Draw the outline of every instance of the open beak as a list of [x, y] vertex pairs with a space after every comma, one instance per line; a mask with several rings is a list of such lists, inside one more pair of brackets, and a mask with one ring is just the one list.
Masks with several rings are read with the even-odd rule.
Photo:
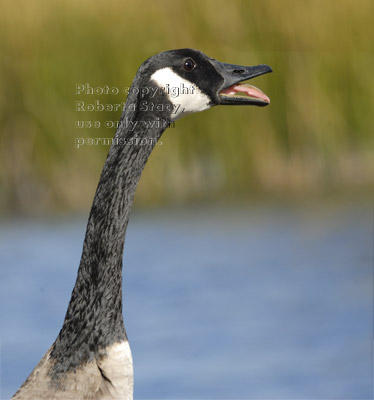
[[265, 106], [270, 103], [270, 99], [259, 89], [251, 85], [240, 83], [253, 78], [257, 76], [272, 72], [272, 70], [268, 65], [244, 66], [222, 63], [215, 60], [211, 60], [212, 63], [224, 79], [223, 83], [217, 94], [219, 100], [219, 104], [226, 105], [248, 105]]

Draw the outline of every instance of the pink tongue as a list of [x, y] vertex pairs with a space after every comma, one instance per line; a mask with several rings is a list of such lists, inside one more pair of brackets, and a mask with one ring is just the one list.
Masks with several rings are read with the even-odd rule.
[[251, 97], [260, 99], [267, 103], [270, 103], [270, 100], [262, 91], [255, 87], [248, 84], [236, 84], [238, 85], [233, 85], [221, 91], [222, 94], [234, 95], [235, 93], [242, 92], [246, 94]]

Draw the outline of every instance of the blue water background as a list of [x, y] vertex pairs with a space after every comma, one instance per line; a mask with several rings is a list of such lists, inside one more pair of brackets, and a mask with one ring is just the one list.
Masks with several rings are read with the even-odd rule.
[[[366, 202], [341, 202], [253, 205], [249, 207], [204, 207], [133, 212], [127, 233], [124, 261], [124, 315], [135, 366], [135, 399], [372, 399], [373, 393], [373, 220], [371, 205]], [[24, 380], [54, 340], [60, 329], [75, 280], [85, 231], [86, 216], [67, 217], [3, 219], [0, 226], [1, 398], [8, 399]]]

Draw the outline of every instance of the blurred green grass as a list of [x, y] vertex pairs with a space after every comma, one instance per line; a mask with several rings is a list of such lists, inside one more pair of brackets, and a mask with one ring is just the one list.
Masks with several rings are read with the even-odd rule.
[[257, 79], [254, 83], [271, 97], [271, 105], [263, 109], [252, 107], [220, 107], [177, 121], [175, 128], [167, 130], [150, 158], [138, 189], [137, 204], [156, 204], [221, 199], [247, 199], [260, 193], [272, 196], [305, 195], [338, 191], [367, 192], [373, 180], [373, 9], [372, 0], [294, 0], [240, 1], [206, 0], [182, 2], [165, 0], [159, 2], [111, 0], [107, 2], [33, 1], [22, 0], [18, 2], [1, 1], [0, 30], [0, 207], [1, 212], [69, 209], [80, 210], [89, 207], [108, 147], [96, 146], [74, 147], [76, 137], [113, 137], [114, 129], [75, 128], [75, 120], [117, 120], [121, 112], [75, 112], [75, 102], [81, 100], [91, 103], [98, 98], [103, 103], [119, 103], [125, 100], [125, 95], [84, 96], [75, 94], [75, 84], [88, 82], [92, 87], [108, 85], [121, 88], [130, 86], [139, 65], [150, 56], [164, 50], [187, 47], [196, 48], [221, 61], [247, 65], [266, 63], [273, 67], [274, 73]]

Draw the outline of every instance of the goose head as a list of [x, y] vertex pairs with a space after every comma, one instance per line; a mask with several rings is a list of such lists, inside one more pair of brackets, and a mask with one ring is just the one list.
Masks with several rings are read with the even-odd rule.
[[263, 74], [273, 71], [268, 65], [245, 66], [223, 63], [209, 57], [200, 51], [191, 49], [180, 49], [160, 53], [146, 60], [139, 69], [132, 88], [138, 94], [138, 100], [146, 107], [151, 103], [153, 112], [157, 105], [164, 113], [164, 117], [173, 121], [191, 113], [202, 111], [217, 105], [246, 105], [265, 106], [270, 103], [269, 98], [259, 89], [243, 82]]

